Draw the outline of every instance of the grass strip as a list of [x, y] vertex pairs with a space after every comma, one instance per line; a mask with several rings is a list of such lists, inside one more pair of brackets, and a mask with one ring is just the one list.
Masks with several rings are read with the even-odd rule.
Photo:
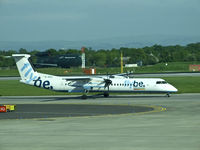
[[[16, 80], [1, 80], [0, 83], [0, 95], [3, 96], [35, 96], [54, 95], [67, 95], [76, 94], [78, 93], [73, 93], [57, 92], [44, 89], [35, 87], [33, 86], [23, 84]], [[173, 85], [179, 90], [178, 93], [200, 93], [200, 77], [190, 77], [186, 76], [188, 77], [166, 77], [162, 78], [164, 79], [168, 82]]]
[[[189, 72], [189, 65], [192, 64], [200, 64], [200, 62], [171, 62], [167, 63], [159, 63], [154, 65], [138, 67], [136, 68], [125, 68], [124, 66], [124, 72], [129, 72], [131, 71], [135, 73], [154, 73], [173, 72]], [[43, 73], [55, 75], [82, 75], [84, 74], [82, 69], [79, 67], [66, 68], [62, 68], [56, 67], [58, 68], [36, 68], [37, 71]], [[99, 74], [116, 74], [120, 73], [121, 70], [120, 67], [95, 67], [96, 69], [96, 73]], [[0, 70], [0, 76], [19, 76], [19, 74], [17, 69], [4, 69]]]

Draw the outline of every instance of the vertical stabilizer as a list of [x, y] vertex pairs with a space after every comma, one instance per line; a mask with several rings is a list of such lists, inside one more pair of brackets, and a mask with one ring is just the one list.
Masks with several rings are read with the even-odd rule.
[[21, 77], [21, 81], [27, 84], [34, 84], [31, 82], [37, 78], [37, 72], [35, 72], [30, 62], [29, 63], [29, 59], [30, 55], [26, 54], [14, 54], [11, 56], [15, 58], [13, 59], [15, 59], [18, 70]]

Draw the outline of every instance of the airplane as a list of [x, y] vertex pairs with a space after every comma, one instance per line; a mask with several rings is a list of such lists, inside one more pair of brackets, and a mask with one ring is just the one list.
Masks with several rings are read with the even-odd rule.
[[166, 93], [167, 96], [170, 97], [170, 94], [179, 91], [175, 87], [168, 83], [164, 80], [159, 78], [130, 78], [126, 76], [119, 75], [115, 75], [89, 76], [57, 76], [36, 72], [29, 58], [32, 57], [28, 54], [13, 54], [12, 57], [14, 57], [21, 78], [20, 82], [37, 87], [55, 91], [66, 92], [70, 93], [77, 92], [82, 92], [83, 94], [81, 98], [86, 100], [88, 92], [98, 92], [102, 93], [105, 97], [109, 97], [109, 92], [117, 92], [122, 93], [120, 92], [142, 93]]

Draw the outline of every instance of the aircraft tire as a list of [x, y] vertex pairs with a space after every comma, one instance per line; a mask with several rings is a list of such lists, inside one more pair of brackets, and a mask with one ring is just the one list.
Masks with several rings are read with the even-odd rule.
[[85, 94], [81, 96], [81, 99], [87, 99], [87, 94], [86, 96]]
[[167, 97], [170, 97], [171, 96], [170, 93], [167, 93]]
[[104, 97], [109, 97], [109, 93], [107, 92], [105, 92], [104, 95]]

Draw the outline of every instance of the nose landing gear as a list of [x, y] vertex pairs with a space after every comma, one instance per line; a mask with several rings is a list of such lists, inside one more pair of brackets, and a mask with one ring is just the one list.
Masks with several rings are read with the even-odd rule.
[[170, 93], [167, 93], [166, 96], [169, 97], [171, 96]]

